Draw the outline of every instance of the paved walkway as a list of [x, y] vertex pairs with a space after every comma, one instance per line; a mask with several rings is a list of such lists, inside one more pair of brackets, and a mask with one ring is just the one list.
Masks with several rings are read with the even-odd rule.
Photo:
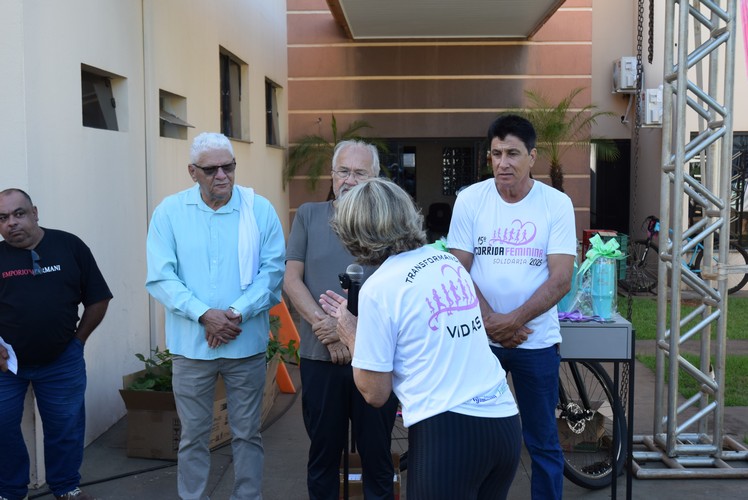
[[[86, 449], [82, 471], [84, 490], [103, 500], [129, 500], [133, 499], [156, 500], [176, 498], [176, 462], [131, 458], [126, 457], [126, 433], [126, 416]], [[266, 452], [263, 494], [265, 500], [301, 500], [307, 498], [305, 480], [306, 456], [309, 444], [301, 417], [301, 399], [298, 393], [279, 395], [265, 424], [263, 439]], [[634, 499], [677, 498], [681, 500], [701, 500], [705, 498], [744, 498], [748, 479], [681, 479], [634, 479], [632, 491]], [[638, 436], [651, 436], [654, 428], [654, 374], [638, 361], [635, 370], [635, 395], [634, 434]], [[209, 487], [212, 500], [229, 499], [233, 480], [232, 457], [230, 445], [213, 451]], [[724, 429], [727, 434], [742, 442], [748, 431], [748, 408], [744, 407], [725, 409]], [[509, 500], [524, 500], [530, 498], [530, 459], [524, 450], [521, 463], [509, 496]], [[565, 480], [563, 497], [602, 500], [610, 498], [610, 490], [588, 491]], [[730, 341], [728, 348], [730, 353], [748, 353], [748, 341]], [[637, 345], [637, 353], [654, 353], [654, 341], [639, 341]], [[292, 366], [289, 371], [297, 389], [301, 389], [298, 369]], [[625, 483], [623, 475], [618, 483], [618, 498], [625, 498]], [[30, 498], [52, 499], [52, 496], [43, 491], [30, 493]], [[732, 462], [732, 466], [748, 473], [748, 462]], [[664, 468], [660, 462], [641, 464], [645, 469]], [[405, 499], [405, 485], [408, 476], [406, 471], [402, 477], [403, 490], [400, 498]]]
[[[126, 457], [126, 431], [127, 421], [126, 416], [85, 450], [82, 472], [84, 489], [102, 500], [130, 500], [134, 498], [147, 500], [176, 499], [176, 468], [174, 462]], [[266, 422], [263, 437], [266, 453], [263, 495], [266, 500], [301, 500], [306, 498], [305, 475], [306, 458], [309, 442], [302, 423], [300, 394], [280, 394]], [[681, 500], [701, 500], [711, 496], [725, 498], [744, 498], [748, 479], [634, 479], [632, 491], [634, 499], [677, 498]], [[634, 426], [635, 434], [652, 434], [653, 421], [654, 375], [638, 362], [635, 372], [636, 405]], [[209, 486], [210, 495], [213, 500], [229, 499], [233, 476], [231, 447], [226, 446], [213, 452]], [[530, 497], [530, 460], [524, 451], [522, 461], [509, 495], [510, 500], [524, 500]], [[588, 491], [565, 480], [565, 498], [581, 498], [591, 500], [607, 500], [610, 496], [610, 490]], [[725, 428], [730, 432], [745, 432], [748, 416], [744, 409], [727, 409]], [[300, 388], [298, 369], [291, 367], [290, 373], [296, 387]], [[52, 499], [51, 495], [40, 492], [32, 492], [30, 498]], [[619, 479], [619, 498], [624, 498], [624, 476]], [[407, 480], [407, 471], [402, 478], [403, 486]], [[734, 465], [748, 468], [748, 463]], [[654, 463], [645, 467], [660, 467]], [[406, 498], [403, 490], [402, 499]]]

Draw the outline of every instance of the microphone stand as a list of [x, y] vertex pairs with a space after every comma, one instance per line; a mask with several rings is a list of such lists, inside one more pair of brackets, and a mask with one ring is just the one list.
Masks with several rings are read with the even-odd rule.
[[[358, 297], [363, 277], [363, 268], [357, 264], [351, 264], [347, 268], [345, 273], [338, 274], [341, 287], [348, 290], [348, 299], [347, 308], [354, 316], [358, 316]], [[343, 470], [344, 474], [343, 489], [343, 498], [349, 500], [349, 443], [351, 452], [355, 452], [355, 448], [354, 429], [352, 424], [350, 428], [350, 438], [348, 430], [348, 420], [346, 420], [346, 436], [347, 440], [343, 457]]]

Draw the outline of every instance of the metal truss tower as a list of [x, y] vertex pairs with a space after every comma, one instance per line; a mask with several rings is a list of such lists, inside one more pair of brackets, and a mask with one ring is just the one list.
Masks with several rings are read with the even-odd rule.
[[[728, 266], [730, 229], [733, 114], [733, 90], [737, 12], [736, 0], [667, 0], [666, 17], [663, 104], [663, 135], [660, 213], [661, 217], [654, 428], [652, 436], [636, 436], [634, 442], [644, 445], [646, 451], [634, 451], [634, 472], [640, 478], [715, 477], [748, 477], [748, 468], [731, 467], [731, 460], [748, 460], [748, 449], [723, 434], [724, 406], [727, 294], [727, 273], [746, 271], [745, 267]], [[681, 374], [694, 379], [702, 391], [679, 405], [678, 388]], [[699, 244], [704, 244], [705, 255], [701, 273], [695, 273], [682, 263]], [[700, 340], [700, 354], [697, 363], [690, 363], [680, 352], [681, 344], [691, 338]], [[693, 293], [694, 311], [684, 316], [680, 308], [682, 283]], [[699, 122], [698, 133], [691, 135], [688, 131], [689, 115]], [[638, 463], [661, 460], [667, 467], [641, 468]], [[701, 218], [689, 218], [688, 207], [700, 209]]]

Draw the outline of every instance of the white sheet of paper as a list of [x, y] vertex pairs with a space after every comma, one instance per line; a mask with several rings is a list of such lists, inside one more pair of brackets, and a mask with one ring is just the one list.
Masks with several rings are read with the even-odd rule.
[[13, 349], [11, 345], [6, 343], [0, 336], [0, 343], [7, 351], [9, 355], [7, 362], [8, 369], [13, 373], [17, 375], [18, 363], [17, 358]]

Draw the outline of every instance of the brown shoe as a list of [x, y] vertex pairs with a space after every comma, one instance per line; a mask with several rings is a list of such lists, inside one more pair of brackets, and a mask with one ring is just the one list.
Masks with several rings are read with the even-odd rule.
[[71, 491], [60, 496], [54, 496], [58, 500], [96, 500], [96, 498], [82, 491], [80, 488], [76, 487], [75, 489]]

